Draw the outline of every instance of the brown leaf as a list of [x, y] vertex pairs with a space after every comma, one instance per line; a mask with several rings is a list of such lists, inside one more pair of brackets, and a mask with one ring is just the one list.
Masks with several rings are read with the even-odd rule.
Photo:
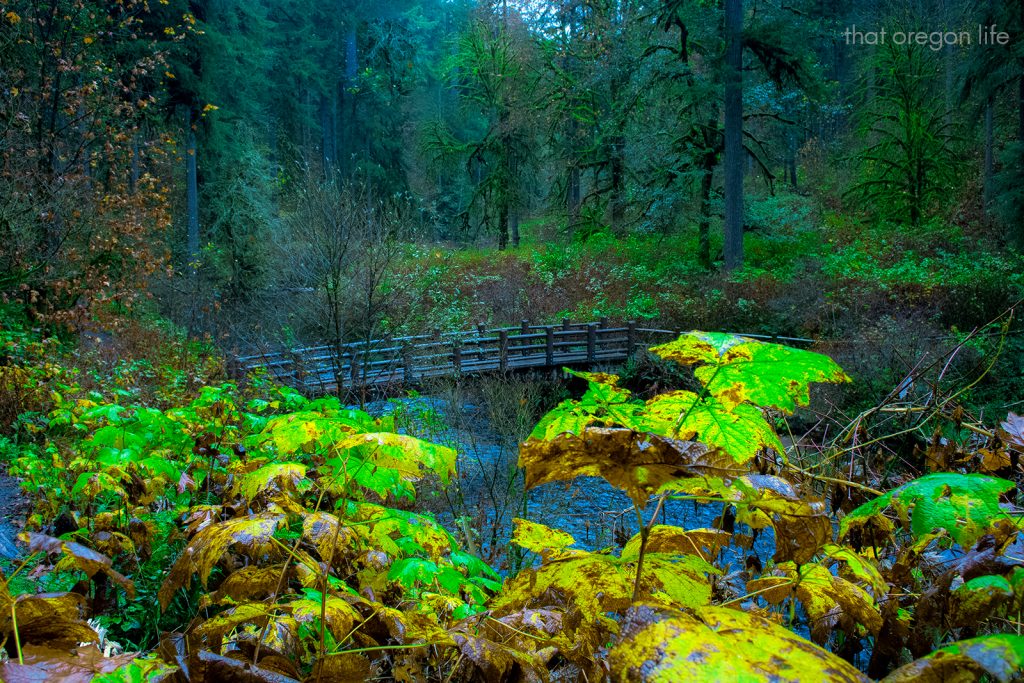
[[[722, 548], [728, 546], [732, 533], [718, 529], [707, 528], [688, 530], [673, 526], [655, 525], [650, 531], [646, 549], [647, 553], [678, 553], [695, 555], [709, 562], [713, 560]], [[621, 553], [621, 557], [626, 558], [638, 555], [641, 537], [638, 533], [626, 544]]]
[[104, 555], [76, 542], [64, 541], [54, 537], [33, 532], [22, 532], [18, 537], [27, 544], [30, 552], [35, 553], [43, 552], [49, 554], [63, 553], [66, 557], [71, 558], [74, 566], [81, 570], [91, 579], [97, 572], [103, 572], [126, 591], [130, 598], [134, 599], [135, 595], [134, 583], [112, 568], [112, 560]]
[[1019, 452], [1024, 453], [1024, 417], [1011, 412], [1008, 415], [1006, 420], [1001, 423], [999, 433], [999, 437], [1013, 448]]
[[174, 564], [158, 593], [158, 600], [163, 609], [167, 608], [176, 591], [180, 588], [189, 586], [193, 575], [197, 575], [204, 586], [213, 568], [230, 548], [237, 547], [239, 553], [254, 561], [276, 556], [279, 552], [272, 539], [273, 533], [284, 519], [282, 514], [251, 515], [203, 526], [195, 535]]
[[650, 496], [666, 483], [679, 478], [704, 476], [735, 477], [749, 471], [721, 450], [711, 450], [702, 444], [619, 428], [586, 427], [580, 436], [567, 433], [550, 440], [528, 439], [520, 448], [519, 464], [526, 469], [526, 487], [530, 488], [547, 482], [573, 479], [578, 476], [598, 476], [625, 491], [641, 509]]
[[218, 655], [207, 650], [202, 650], [193, 657], [190, 669], [190, 680], [196, 681], [224, 683], [299, 683], [296, 679], [259, 667], [252, 666], [250, 662], [237, 660], [230, 657]]
[[[82, 642], [98, 642], [99, 636], [82, 618], [86, 598], [76, 593], [47, 593], [49, 594], [21, 595], [15, 600], [18, 631], [22, 644], [30, 643], [45, 644], [52, 647], [73, 647]], [[11, 635], [14, 627], [11, 618], [11, 599], [5, 590], [0, 596], [0, 633]]]
[[203, 596], [202, 603], [204, 607], [209, 604], [221, 604], [229, 600], [235, 602], [243, 602], [253, 600], [258, 600], [271, 596], [276, 590], [281, 579], [283, 565], [277, 564], [269, 566], [262, 566], [253, 565], [239, 569], [227, 577], [220, 585], [215, 593]]
[[13, 660], [6, 661], [0, 668], [0, 679], [8, 683], [34, 683], [40, 681], [67, 683], [88, 683], [97, 675], [111, 672], [120, 667], [128, 664], [140, 655], [136, 653], [127, 653], [110, 657], [106, 657], [93, 645], [67, 650], [44, 646], [24, 645], [22, 651], [24, 664], [19, 664]]
[[317, 661], [309, 679], [323, 683], [361, 683], [372, 678], [371, 661], [366, 657], [359, 654], [343, 653], [331, 655]]

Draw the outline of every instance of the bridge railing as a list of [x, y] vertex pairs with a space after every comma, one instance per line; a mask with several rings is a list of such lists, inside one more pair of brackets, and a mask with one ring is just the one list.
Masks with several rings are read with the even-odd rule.
[[[274, 379], [306, 393], [331, 393], [373, 386], [380, 387], [410, 385], [429, 378], [484, 372], [621, 362], [651, 344], [676, 338], [681, 331], [639, 327], [635, 321], [612, 327], [607, 320], [581, 323], [565, 320], [559, 325], [534, 325], [524, 320], [519, 327], [488, 328], [481, 323], [475, 329], [452, 332], [435, 331], [431, 334], [346, 343], [340, 346], [323, 345], [265, 352], [235, 358], [235, 370], [242, 375], [262, 367]], [[761, 335], [743, 335], [789, 343], [814, 343], [808, 339]]]

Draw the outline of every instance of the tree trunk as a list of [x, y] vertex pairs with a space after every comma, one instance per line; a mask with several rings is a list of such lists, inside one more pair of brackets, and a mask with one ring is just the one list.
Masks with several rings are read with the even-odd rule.
[[743, 261], [743, 163], [744, 152], [742, 142], [742, 46], [741, 41], [743, 13], [742, 0], [725, 0], [726, 63], [724, 109], [724, 192], [725, 198], [724, 253], [726, 270], [732, 270], [741, 266]]
[[1022, 75], [1019, 80], [1018, 91], [1018, 134], [1017, 132], [1018, 141], [1024, 142], [1024, 75]]
[[354, 140], [356, 139], [356, 102], [355, 89], [358, 71], [357, 35], [355, 25], [348, 29], [345, 38], [345, 58], [344, 75], [342, 85], [342, 121], [341, 125], [343, 137], [341, 148], [342, 159], [340, 165], [341, 171], [347, 175], [351, 173], [353, 169]]
[[570, 116], [567, 133], [568, 163], [566, 198], [568, 221], [568, 228], [573, 228], [579, 220], [581, 197], [580, 170], [579, 170], [576, 147], [576, 138], [578, 126], [574, 116]]
[[700, 265], [709, 271], [711, 267], [710, 240], [710, 207], [711, 191], [713, 186], [714, 160], [709, 165], [705, 163], [701, 180], [699, 232], [698, 237], [698, 257]]
[[984, 118], [984, 156], [983, 179], [983, 208], [985, 212], [989, 211], [992, 199], [992, 190], [994, 166], [994, 123], [993, 119], [994, 107], [993, 98], [989, 97], [986, 103]]
[[186, 175], [186, 206], [187, 228], [187, 255], [191, 270], [194, 274], [199, 255], [200, 237], [197, 168], [197, 145], [196, 136], [192, 122], [193, 118], [191, 107], [185, 107], [184, 120], [186, 139], [185, 171]]
[[797, 168], [797, 157], [798, 151], [797, 134], [795, 130], [791, 127], [787, 135], [786, 175], [793, 191], [798, 191]]
[[503, 251], [507, 248], [509, 235], [509, 210], [507, 201], [503, 198], [499, 207], [498, 226], [498, 249]]
[[520, 243], [519, 221], [520, 222], [518, 211], [512, 211], [509, 215], [509, 224], [513, 249], [519, 247]]
[[621, 135], [615, 135], [611, 141], [610, 150], [611, 195], [610, 202], [612, 231], [616, 233], [622, 229], [625, 211], [625, 167], [624, 156], [625, 138]]
[[319, 108], [321, 131], [321, 153], [324, 178], [332, 178], [336, 168], [336, 152], [334, 111], [333, 98], [326, 94], [322, 94]]

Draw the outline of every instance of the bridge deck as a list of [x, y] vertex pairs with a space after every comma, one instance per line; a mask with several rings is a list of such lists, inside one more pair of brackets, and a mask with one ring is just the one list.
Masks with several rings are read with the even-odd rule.
[[[537, 326], [523, 321], [520, 327], [488, 329], [482, 324], [473, 330], [442, 333], [436, 329], [433, 334], [344, 344], [339, 348], [327, 345], [266, 352], [235, 358], [233, 371], [240, 376], [262, 367], [276, 381], [293, 387], [306, 395], [336, 393], [347, 390], [397, 388], [414, 385], [426, 378], [624, 362], [640, 348], [677, 338], [681, 331], [637, 327], [634, 321], [615, 327], [608, 325], [607, 321]], [[799, 343], [813, 343], [808, 339], [744, 334], [749, 337]]]

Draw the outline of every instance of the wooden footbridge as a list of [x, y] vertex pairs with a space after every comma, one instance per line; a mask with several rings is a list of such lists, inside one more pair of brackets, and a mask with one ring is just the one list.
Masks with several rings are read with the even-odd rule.
[[[340, 346], [326, 345], [265, 352], [235, 358], [232, 371], [239, 376], [261, 368], [277, 381], [290, 386], [307, 395], [342, 393], [346, 391], [372, 390], [381, 392], [415, 385], [426, 379], [497, 372], [557, 368], [564, 366], [586, 367], [624, 362], [639, 350], [677, 338], [681, 331], [639, 327], [634, 320], [615, 326], [606, 321], [575, 323], [566, 320], [560, 325], [533, 325], [524, 320], [519, 327], [488, 328], [482, 323], [472, 330], [445, 332], [436, 330], [431, 334], [349, 343]], [[788, 343], [813, 343], [808, 339], [760, 335], [745, 336]]]

